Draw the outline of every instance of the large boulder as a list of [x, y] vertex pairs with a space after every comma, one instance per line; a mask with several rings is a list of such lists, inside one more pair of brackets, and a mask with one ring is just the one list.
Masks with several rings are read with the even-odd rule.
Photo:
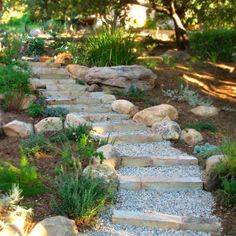
[[41, 81], [40, 79], [36, 78], [31, 78], [29, 79], [30, 83], [30, 89], [34, 91], [36, 91], [38, 89], [46, 89], [46, 84]]
[[88, 70], [87, 75], [86, 73], [85, 79], [88, 84], [98, 84], [112, 87], [123, 88], [127, 88], [132, 85], [133, 85], [143, 90], [148, 90], [152, 89], [156, 86], [157, 82], [157, 75], [150, 70], [140, 65], [132, 65], [130, 66], [124, 66], [102, 67], [94, 67]]
[[178, 113], [175, 107], [172, 106], [168, 104], [162, 104], [160, 105], [159, 105], [147, 108], [141, 111], [140, 111], [134, 115], [133, 120], [139, 123], [140, 123], [144, 124], [148, 126], [152, 126], [155, 123], [170, 119], [171, 120], [176, 120], [178, 117]]
[[32, 103], [35, 101], [36, 101], [37, 97], [33, 95], [27, 95], [29, 96], [25, 96], [21, 102], [21, 105], [20, 106], [21, 110], [26, 110], [30, 105]]
[[152, 129], [155, 133], [159, 135], [162, 139], [167, 140], [178, 140], [180, 136], [181, 130], [181, 129], [177, 122], [171, 121], [165, 120], [167, 121], [163, 121], [153, 124]]
[[72, 220], [62, 216], [55, 216], [53, 217], [47, 218], [42, 221], [41, 221], [38, 223], [36, 225], [33, 229], [29, 234], [29, 236], [76, 236], [78, 232], [77, 231], [75, 222]]
[[134, 104], [127, 100], [125, 100], [119, 99], [121, 100], [117, 100], [112, 103], [112, 110], [122, 114], [126, 114], [132, 116], [138, 112], [138, 109]]
[[200, 106], [196, 107], [192, 109], [191, 110], [192, 113], [199, 116], [204, 117], [209, 117], [217, 115], [219, 111], [219, 109], [213, 106]]
[[66, 129], [67, 128], [73, 127], [75, 128], [81, 125], [84, 125], [89, 123], [83, 118], [77, 114], [75, 113], [70, 113], [68, 114], [67, 114], [64, 125]]
[[45, 118], [40, 121], [35, 125], [35, 129], [36, 133], [46, 132], [51, 131], [59, 131], [63, 129], [63, 123], [61, 119], [62, 118], [56, 117], [47, 117], [49, 118]]
[[181, 134], [180, 139], [188, 145], [190, 146], [194, 146], [199, 143], [203, 140], [203, 138], [200, 132], [199, 132], [194, 129], [185, 129], [183, 130], [182, 130]]
[[81, 80], [85, 81], [85, 77], [89, 70], [89, 68], [85, 66], [73, 64], [71, 64], [66, 67], [66, 68], [70, 74], [71, 77], [75, 80]]
[[18, 137], [25, 138], [29, 136], [33, 133], [33, 125], [31, 124], [16, 120], [11, 121], [13, 122], [8, 123], [5, 125], [3, 125], [3, 130], [5, 135], [9, 137]]
[[214, 169], [215, 166], [220, 162], [225, 159], [225, 156], [223, 155], [214, 155], [210, 157], [206, 160], [206, 173], [209, 174], [210, 174], [211, 170]]

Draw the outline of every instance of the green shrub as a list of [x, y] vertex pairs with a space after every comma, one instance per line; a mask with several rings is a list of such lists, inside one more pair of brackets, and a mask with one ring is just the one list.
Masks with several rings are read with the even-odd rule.
[[58, 214], [66, 216], [75, 220], [77, 224], [88, 224], [104, 209], [106, 204], [110, 202], [114, 199], [115, 195], [113, 188], [111, 183], [108, 183], [101, 178], [94, 179], [92, 176], [84, 174], [80, 170], [77, 175], [72, 174], [66, 175], [60, 175], [56, 180], [56, 187], [58, 195], [54, 203], [55, 210]]
[[44, 49], [45, 43], [43, 39], [39, 38], [34, 38], [36, 39], [30, 39], [28, 45], [28, 52], [30, 55], [34, 55], [34, 56], [38, 55], [42, 55], [43, 54], [45, 50]]
[[43, 116], [46, 117], [60, 117], [64, 118], [68, 113], [69, 115], [69, 111], [67, 109], [60, 107], [54, 107], [50, 108], [45, 108], [43, 112]]
[[211, 30], [193, 33], [190, 37], [190, 42], [192, 50], [192, 54], [197, 56], [204, 60], [209, 59], [210, 59], [215, 62], [219, 60], [224, 61], [231, 61], [234, 59], [232, 55], [236, 53], [236, 31], [235, 29], [221, 30], [217, 29], [219, 30]]
[[22, 70], [15, 66], [14, 66], [9, 65], [4, 67], [0, 67], [0, 94], [4, 94], [4, 106], [5, 110], [19, 110], [22, 101], [25, 95], [30, 93], [29, 84], [29, 73]]
[[1, 162], [0, 169], [0, 189], [4, 192], [6, 192], [10, 190], [12, 186], [12, 184], [16, 184], [19, 185], [20, 189], [22, 189], [22, 194], [25, 196], [34, 196], [43, 193], [45, 190], [38, 174], [36, 167], [33, 166], [29, 164], [27, 158], [26, 153], [25, 155], [23, 152], [21, 161], [20, 168], [17, 168], [6, 162]]
[[37, 117], [41, 117], [43, 114], [44, 108], [39, 104], [34, 102], [30, 104], [26, 111], [28, 115], [35, 118]]
[[217, 132], [218, 129], [217, 128], [214, 124], [207, 122], [198, 122], [194, 123], [187, 125], [187, 128], [191, 128], [196, 130], [200, 132], [205, 131], [203, 130], [208, 130], [212, 132]]
[[120, 30], [110, 31], [104, 30], [95, 35], [87, 37], [81, 51], [83, 52], [80, 57], [81, 63], [92, 66], [106, 66], [127, 65], [134, 64], [136, 60], [137, 56], [134, 50], [135, 44], [132, 36]]
[[196, 145], [194, 148], [193, 153], [197, 155], [198, 156], [206, 158], [212, 155], [219, 154], [220, 154], [220, 148], [217, 146], [207, 143], [203, 144], [205, 145], [199, 146], [201, 145]]
[[31, 155], [35, 156], [38, 152], [42, 151], [44, 152], [48, 152], [51, 150], [51, 146], [48, 140], [41, 134], [32, 134], [29, 138], [21, 140], [20, 145], [21, 147], [27, 155]]
[[128, 89], [126, 95], [127, 96], [133, 98], [140, 98], [144, 97], [144, 91], [134, 85], [131, 85]]

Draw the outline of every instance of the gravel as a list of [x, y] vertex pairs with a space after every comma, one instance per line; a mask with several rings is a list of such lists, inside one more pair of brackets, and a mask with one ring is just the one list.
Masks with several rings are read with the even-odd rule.
[[124, 167], [117, 170], [118, 174], [125, 176], [152, 176], [171, 177], [197, 177], [202, 178], [203, 176], [198, 166], [191, 165], [189, 166], [170, 166], [150, 167]]
[[78, 236], [158, 236], [211, 236], [211, 234], [209, 233], [200, 232], [186, 231], [166, 230], [162, 230], [154, 228], [148, 227], [138, 227], [127, 225], [120, 225], [118, 224], [114, 225], [111, 223], [112, 209], [110, 209], [99, 219], [97, 227], [94, 229], [86, 231], [82, 233], [79, 233]]
[[115, 146], [117, 149], [117, 150], [121, 156], [137, 156], [135, 157], [142, 156], [178, 156], [176, 155], [183, 156], [188, 156], [188, 154], [184, 153], [181, 151], [177, 149], [172, 147], [170, 142], [168, 141], [162, 141], [158, 142], [147, 143], [133, 144], [115, 144]]

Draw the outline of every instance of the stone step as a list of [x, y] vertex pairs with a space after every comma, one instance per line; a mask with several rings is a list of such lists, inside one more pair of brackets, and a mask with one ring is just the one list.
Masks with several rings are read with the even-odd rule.
[[[56, 91], [62, 93], [62, 94], [66, 92], [75, 93], [79, 92], [80, 91], [87, 91], [85, 90], [89, 87], [87, 86], [81, 85], [73, 83], [65, 83], [61, 84], [46, 84], [46, 90], [43, 92], [50, 92], [48, 93]], [[68, 81], [70, 81], [69, 79]]]
[[163, 229], [167, 230], [171, 229], [178, 230], [187, 230], [205, 232], [214, 232], [220, 230], [220, 224], [217, 219], [212, 218], [198, 217], [184, 216], [180, 216], [165, 214], [157, 212], [153, 213], [147, 213], [138, 211], [118, 210], [114, 210], [112, 217], [112, 224], [126, 224], [141, 227], [151, 227]]
[[136, 123], [130, 120], [123, 120], [125, 121], [121, 121], [115, 122], [114, 121], [108, 122], [98, 122], [93, 124], [93, 129], [96, 133], [100, 134], [104, 134], [112, 132], [123, 131], [133, 131], [144, 130], [148, 128], [144, 125]]
[[41, 67], [41, 66], [39, 67], [33, 66], [32, 69], [31, 68], [33, 74], [42, 75], [52, 75], [50, 76], [58, 75], [64, 75], [69, 76], [69, 73], [66, 68], [62, 68], [48, 67]]
[[40, 82], [47, 85], [47, 86], [50, 85], [48, 86], [57, 85], [62, 85], [69, 84], [73, 85], [71, 84], [75, 85], [76, 84], [75, 80], [69, 79], [40, 79]]
[[198, 165], [198, 160], [196, 157], [188, 156], [121, 156], [121, 166], [138, 167], [157, 166], [166, 166], [185, 165]]
[[55, 80], [53, 79], [58, 80], [66, 80], [70, 81], [69, 80], [71, 81], [70, 75], [68, 74], [38, 74], [34, 73], [37, 75], [39, 75], [40, 79], [45, 80]]
[[82, 96], [82, 97], [75, 99], [65, 96], [49, 96], [51, 97], [47, 97], [46, 102], [47, 100], [47, 104], [52, 105], [70, 105], [74, 104], [87, 105], [96, 105], [101, 104], [100, 100], [95, 98], [90, 98]]
[[99, 105], [100, 104], [95, 105], [71, 104], [72, 105], [62, 104], [60, 105], [48, 105], [48, 107], [61, 107], [66, 109], [70, 111], [71, 112], [87, 112], [98, 113], [96, 112], [105, 113], [110, 112], [112, 111], [111, 106], [101, 105], [103, 104]]
[[198, 177], [172, 177], [150, 176], [120, 176], [119, 174], [120, 188], [120, 189], [135, 190], [145, 189], [147, 190], [168, 191], [176, 191], [190, 189], [194, 190], [201, 189], [202, 189], [203, 184], [202, 180]]
[[39, 92], [41, 96], [46, 97], [58, 97], [62, 96], [63, 97], [67, 97], [71, 99], [76, 99], [81, 96], [83, 96], [86, 92], [86, 86], [85, 88], [81, 88], [82, 87], [78, 88], [70, 89], [67, 91], [68, 90], [61, 91], [57, 90], [53, 91], [49, 90], [45, 90], [41, 89], [37, 91]]
[[43, 68], [41, 67], [46, 68], [44, 67], [51, 68], [60, 68], [61, 66], [62, 65], [58, 63], [54, 63], [40, 62], [28, 62], [29, 66], [34, 67], [38, 67]]

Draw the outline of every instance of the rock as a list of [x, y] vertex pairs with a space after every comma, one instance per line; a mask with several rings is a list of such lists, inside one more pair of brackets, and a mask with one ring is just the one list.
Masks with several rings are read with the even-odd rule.
[[32, 95], [27, 95], [29, 96], [25, 96], [22, 101], [20, 107], [21, 105], [21, 110], [26, 110], [32, 102], [33, 102], [38, 98], [36, 96]]
[[65, 121], [65, 128], [75, 127], [75, 128], [81, 125], [88, 124], [88, 122], [83, 118], [75, 113], [70, 113], [68, 114], [67, 115]]
[[211, 170], [221, 161], [225, 158], [224, 155], [214, 155], [210, 157], [206, 160], [206, 173], [209, 174], [210, 174]]
[[191, 58], [190, 54], [186, 51], [171, 50], [167, 50], [164, 54], [161, 55], [161, 57], [164, 61], [164, 58], [170, 58], [176, 62], [181, 62], [186, 61], [191, 59]]
[[150, 70], [140, 65], [132, 65], [130, 66], [124, 66], [102, 67], [94, 67], [88, 70], [87, 75], [86, 73], [85, 79], [88, 84], [94, 84], [94, 83], [107, 86], [114, 87], [123, 88], [127, 88], [133, 85], [143, 90], [149, 90], [154, 88], [157, 84], [157, 75]]
[[203, 138], [200, 132], [199, 132], [194, 129], [186, 129], [182, 130], [181, 134], [180, 139], [190, 146], [194, 146], [199, 143], [203, 140]]
[[25, 138], [29, 136], [29, 135], [33, 133], [33, 125], [31, 124], [16, 120], [13, 120], [13, 121], [5, 125], [3, 125], [3, 130], [5, 135], [9, 137], [18, 137]]
[[36, 224], [36, 225], [33, 229], [29, 234], [29, 236], [75, 236], [77, 235], [77, 231], [75, 222], [74, 221], [62, 216], [56, 216], [54, 217], [47, 218]]
[[39, 36], [44, 34], [44, 32], [39, 28], [35, 28], [37, 29], [32, 29], [29, 34], [31, 37], [39, 37]]
[[200, 106], [196, 107], [192, 109], [191, 110], [192, 113], [199, 116], [205, 117], [209, 117], [217, 115], [219, 111], [216, 107], [212, 106]]
[[71, 54], [68, 52], [63, 52], [58, 54], [57, 55], [55, 61], [55, 63], [66, 65], [72, 63], [73, 58]]
[[155, 123], [153, 124], [152, 129], [156, 134], [160, 135], [161, 138], [165, 140], [178, 140], [180, 136], [181, 130], [180, 126], [176, 122], [172, 121], [160, 121], [162, 122]]
[[71, 77], [75, 80], [81, 80], [85, 81], [85, 77], [89, 70], [89, 68], [85, 66], [73, 64], [71, 64], [66, 67], [66, 68], [70, 74]]
[[[113, 145], [109, 144], [102, 146], [95, 151], [100, 152], [102, 152], [105, 158], [105, 161], [104, 159], [103, 164], [108, 165], [114, 168], [117, 168], [120, 164], [120, 159], [118, 153], [116, 149]], [[100, 164], [100, 160], [99, 158], [95, 158], [94, 160], [94, 164]]]
[[112, 110], [122, 114], [125, 114], [133, 116], [134, 115], [138, 112], [138, 109], [134, 104], [127, 100], [125, 100], [119, 99], [121, 100], [117, 100], [112, 103]]
[[88, 87], [87, 91], [90, 92], [95, 92], [100, 91], [103, 89], [97, 84], [92, 84], [92, 85]]
[[59, 131], [63, 129], [63, 123], [61, 119], [62, 118], [56, 117], [47, 117], [49, 118], [45, 118], [38, 122], [35, 126], [35, 131], [38, 133], [52, 131]]
[[38, 89], [46, 89], [46, 84], [42, 83], [40, 79], [36, 78], [31, 78], [29, 79], [30, 83], [30, 88], [31, 90], [36, 91]]
[[90, 165], [85, 168], [83, 172], [85, 174], [90, 174], [94, 177], [92, 178], [105, 178], [103, 179], [107, 182], [111, 182], [112, 183], [114, 188], [116, 189], [118, 186], [118, 176], [116, 171], [112, 166], [103, 164], [97, 164], [93, 165]]
[[116, 97], [113, 95], [106, 94], [104, 95], [100, 98], [101, 103], [106, 104], [110, 104], [116, 100]]
[[160, 122], [165, 119], [165, 120], [167, 119], [174, 120], [178, 118], [178, 113], [175, 107], [172, 106], [168, 104], [162, 104], [160, 105], [159, 105], [147, 108], [141, 111], [140, 111], [134, 115], [133, 120], [139, 123], [140, 123], [144, 124], [148, 126], [152, 126], [155, 123]]

